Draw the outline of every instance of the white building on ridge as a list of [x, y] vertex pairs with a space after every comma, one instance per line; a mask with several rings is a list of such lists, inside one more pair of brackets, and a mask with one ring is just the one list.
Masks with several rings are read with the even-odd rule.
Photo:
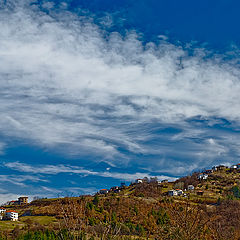
[[8, 211], [6, 211], [6, 218], [12, 221], [18, 221], [18, 213], [16, 211], [10, 210]]

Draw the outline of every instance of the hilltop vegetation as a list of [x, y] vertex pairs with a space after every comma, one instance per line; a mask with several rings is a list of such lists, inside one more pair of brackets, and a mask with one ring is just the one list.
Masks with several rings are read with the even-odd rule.
[[[240, 173], [236, 170], [225, 168], [208, 174], [208, 178], [204, 180], [199, 180], [199, 173], [195, 173], [190, 176], [185, 177], [173, 182], [165, 182], [160, 184], [157, 182], [133, 184], [127, 187], [122, 188], [119, 193], [110, 192], [106, 194], [97, 194], [94, 196], [70, 197], [55, 199], [44, 199], [34, 201], [27, 205], [14, 207], [22, 215], [28, 215], [20, 217], [20, 221], [16, 223], [1, 222], [0, 228], [4, 237], [15, 239], [112, 239], [185, 239], [193, 240], [214, 239], [240, 239], [240, 204], [239, 200], [240, 194], [239, 188], [240, 180]], [[186, 191], [186, 195], [170, 197], [167, 192], [172, 189], [186, 189], [191, 184], [196, 188], [191, 191]]]

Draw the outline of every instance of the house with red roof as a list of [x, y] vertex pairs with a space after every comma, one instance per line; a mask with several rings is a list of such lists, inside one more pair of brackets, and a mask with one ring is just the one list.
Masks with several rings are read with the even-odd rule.
[[13, 221], [18, 221], [18, 213], [16, 211], [12, 210], [7, 210], [9, 211], [6, 211], [5, 215], [6, 219]]
[[106, 189], [102, 189], [98, 192], [101, 194], [107, 194], [108, 192], [108, 190]]

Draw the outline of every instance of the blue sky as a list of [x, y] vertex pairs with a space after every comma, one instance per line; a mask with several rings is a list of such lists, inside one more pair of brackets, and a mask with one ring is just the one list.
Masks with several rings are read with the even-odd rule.
[[236, 1], [193, 1], [133, 0], [53, 1], [24, 1], [6, 0], [0, 2], [0, 155], [1, 166], [0, 181], [0, 202], [13, 199], [21, 195], [48, 197], [92, 193], [100, 189], [118, 185], [123, 181], [130, 182], [139, 177], [156, 176], [160, 179], [172, 179], [221, 163], [230, 165], [239, 161], [240, 151], [240, 106], [239, 99], [240, 93], [239, 47], [240, 33], [238, 25], [240, 16], [237, 11], [240, 4]]

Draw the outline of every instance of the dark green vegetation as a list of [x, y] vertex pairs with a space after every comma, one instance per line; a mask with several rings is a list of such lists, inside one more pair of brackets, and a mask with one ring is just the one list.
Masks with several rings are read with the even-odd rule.
[[[64, 239], [84, 239], [88, 240], [99, 239], [165, 239], [194, 240], [227, 239], [234, 240], [240, 239], [240, 174], [237, 170], [221, 169], [221, 170], [211, 173], [206, 180], [198, 180], [196, 172], [190, 176], [182, 178], [174, 182], [157, 184], [157, 182], [136, 184], [121, 189], [120, 193], [109, 192], [105, 195], [87, 196], [56, 199], [46, 199], [34, 201], [28, 205], [14, 207], [21, 214], [27, 213], [31, 216], [20, 217], [20, 221], [16, 223], [4, 221], [0, 222], [0, 228], [2, 232], [2, 239]], [[186, 191], [187, 197], [180, 196], [172, 197], [166, 196], [169, 189], [185, 189], [189, 184], [194, 185], [195, 190], [191, 191]], [[201, 196], [198, 192], [202, 192]]]

